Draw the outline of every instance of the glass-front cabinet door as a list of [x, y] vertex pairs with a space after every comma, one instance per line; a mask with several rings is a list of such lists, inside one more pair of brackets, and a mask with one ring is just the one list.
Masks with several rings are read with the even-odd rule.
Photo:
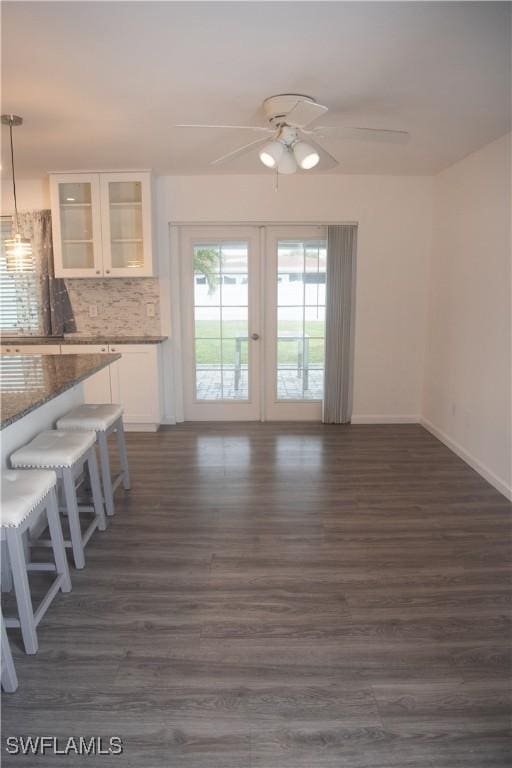
[[151, 259], [151, 217], [150, 202], [151, 194], [149, 173], [109, 173], [100, 175], [104, 271], [106, 276], [149, 276], [153, 274]]
[[94, 277], [102, 275], [102, 244], [101, 239], [100, 186], [98, 174], [64, 174], [51, 176], [52, 219], [55, 273], [59, 277]]

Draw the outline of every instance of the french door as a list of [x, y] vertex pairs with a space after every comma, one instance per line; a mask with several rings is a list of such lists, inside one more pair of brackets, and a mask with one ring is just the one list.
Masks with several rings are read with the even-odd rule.
[[265, 313], [264, 418], [270, 420], [321, 420], [323, 392], [325, 331], [326, 243], [325, 227], [266, 227], [265, 248], [265, 301], [269, 310]]
[[326, 256], [325, 231], [323, 227], [215, 227], [184, 228], [181, 241], [181, 302], [183, 318], [183, 357], [184, 413], [186, 420], [320, 420], [323, 394]]

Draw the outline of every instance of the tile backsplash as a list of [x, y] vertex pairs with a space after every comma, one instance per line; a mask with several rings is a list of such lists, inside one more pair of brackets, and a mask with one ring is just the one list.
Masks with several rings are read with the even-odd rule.
[[[75, 317], [78, 334], [89, 335], [117, 334], [122, 335], [159, 335], [161, 331], [160, 321], [159, 290], [158, 278], [113, 278], [109, 279], [66, 279], [66, 284]], [[153, 305], [154, 317], [149, 317], [147, 305]], [[97, 309], [97, 316], [91, 316], [91, 306], [94, 313], [94, 305]]]

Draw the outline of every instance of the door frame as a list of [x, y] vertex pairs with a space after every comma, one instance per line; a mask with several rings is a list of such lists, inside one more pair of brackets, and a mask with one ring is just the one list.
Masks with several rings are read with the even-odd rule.
[[[260, 395], [261, 391], [262, 331], [260, 319], [260, 268], [261, 256], [259, 226], [219, 226], [214, 224], [210, 226], [184, 227], [181, 234], [180, 251], [180, 285], [182, 314], [181, 321], [182, 338], [181, 351], [183, 386], [183, 408], [185, 421], [259, 421], [261, 417]], [[192, 249], [195, 244], [231, 241], [248, 241], [248, 337], [248, 400], [240, 401], [196, 400], [194, 325], [194, 291]], [[259, 335], [258, 341], [250, 338], [252, 333]]]

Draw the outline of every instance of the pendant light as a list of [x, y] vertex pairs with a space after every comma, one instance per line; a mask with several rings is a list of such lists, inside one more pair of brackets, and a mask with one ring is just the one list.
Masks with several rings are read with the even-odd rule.
[[14, 229], [13, 236], [5, 241], [6, 267], [7, 271], [12, 272], [29, 272], [34, 270], [34, 265], [32, 255], [32, 246], [31, 241], [21, 236], [19, 229], [19, 223], [17, 205], [15, 176], [14, 161], [13, 139], [12, 128], [23, 124], [23, 118], [12, 114], [6, 114], [1, 116], [1, 124], [9, 125], [12, 173], [13, 192], [15, 213], [14, 222]]

